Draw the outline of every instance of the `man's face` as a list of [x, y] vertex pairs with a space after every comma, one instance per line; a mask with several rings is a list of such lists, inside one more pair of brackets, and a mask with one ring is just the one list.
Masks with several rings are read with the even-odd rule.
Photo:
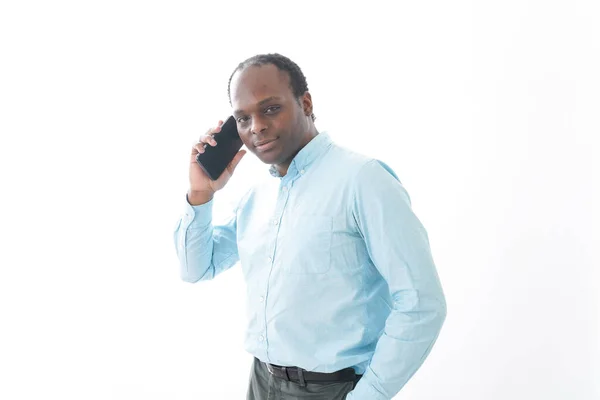
[[287, 166], [300, 149], [310, 141], [307, 115], [305, 111], [306, 106], [312, 113], [312, 104], [308, 92], [303, 96], [300, 103], [294, 96], [290, 86], [289, 75], [272, 64], [267, 64], [260, 66], [251, 66], [235, 73], [230, 88], [231, 100], [240, 136], [246, 147], [264, 163]]

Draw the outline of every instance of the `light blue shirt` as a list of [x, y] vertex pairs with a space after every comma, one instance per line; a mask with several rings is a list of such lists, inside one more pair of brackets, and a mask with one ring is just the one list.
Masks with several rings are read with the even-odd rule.
[[175, 230], [174, 235], [182, 280], [189, 282], [212, 279], [240, 261], [247, 288], [247, 324], [244, 349], [262, 361], [283, 366], [298, 366], [309, 371], [332, 372], [349, 367], [364, 375], [347, 399], [362, 400], [389, 400], [401, 389], [422, 364], [437, 338], [446, 316], [445, 299], [432, 257], [426, 231], [411, 209], [409, 196], [393, 171], [383, 163], [337, 146], [325, 132], [319, 134], [296, 155], [283, 178], [273, 172], [243, 197], [228, 222], [217, 226], [212, 225], [212, 202], [194, 207], [185, 202], [186, 209]]

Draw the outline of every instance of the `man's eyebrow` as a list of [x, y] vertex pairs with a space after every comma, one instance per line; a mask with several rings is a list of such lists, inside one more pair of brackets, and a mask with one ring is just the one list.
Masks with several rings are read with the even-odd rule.
[[[277, 96], [271, 96], [269, 97], [264, 99], [259, 102], [258, 103], [259, 106], [261, 106], [272, 101], [276, 100], [280, 100], [281, 98]], [[233, 114], [239, 115], [237, 114], [242, 114], [244, 111], [240, 109], [236, 109], [238, 110], [235, 110]]]

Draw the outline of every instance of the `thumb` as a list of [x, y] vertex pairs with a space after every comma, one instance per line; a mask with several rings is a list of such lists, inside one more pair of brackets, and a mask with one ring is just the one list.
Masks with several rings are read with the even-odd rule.
[[239, 151], [231, 162], [228, 168], [230, 173], [233, 173], [235, 169], [239, 163], [246, 153], [246, 150], [243, 150]]

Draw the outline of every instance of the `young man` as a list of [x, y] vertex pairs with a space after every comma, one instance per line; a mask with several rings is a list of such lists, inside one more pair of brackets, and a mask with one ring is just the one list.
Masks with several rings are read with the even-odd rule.
[[247, 284], [249, 320], [244, 348], [255, 357], [247, 397], [253, 400], [310, 398], [321, 399], [388, 400], [399, 391], [422, 364], [437, 338], [446, 316], [446, 303], [431, 254], [426, 231], [412, 211], [408, 194], [392, 170], [383, 163], [337, 146], [326, 132], [318, 132], [314, 124], [313, 104], [304, 75], [294, 62], [278, 54], [257, 55], [241, 63], [230, 77], [229, 95], [239, 133], [246, 147], [270, 168], [271, 175], [243, 197], [228, 223], [214, 227], [211, 220], [213, 195], [226, 184], [246, 151], [241, 150], [218, 180], [212, 182], [195, 162], [196, 153], [204, 151], [204, 145], [217, 146], [220, 125], [208, 131], [192, 149], [190, 160], [190, 188], [187, 194], [186, 211], [173, 233], [183, 280], [190, 282], [212, 279], [239, 261]]

